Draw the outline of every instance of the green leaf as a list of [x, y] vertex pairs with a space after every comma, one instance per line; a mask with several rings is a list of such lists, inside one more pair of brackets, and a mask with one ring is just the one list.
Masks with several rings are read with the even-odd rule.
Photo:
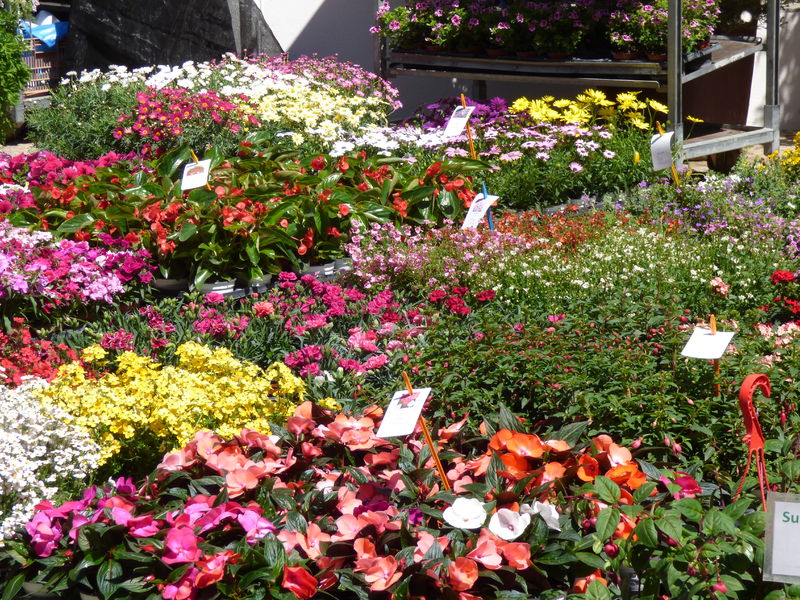
[[73, 233], [94, 222], [95, 219], [90, 213], [78, 215], [62, 223], [56, 230], [57, 232], [64, 233]]
[[602, 501], [612, 504], [618, 502], [621, 496], [621, 492], [619, 486], [612, 480], [604, 476], [597, 476], [594, 483], [599, 497]]
[[605, 585], [599, 581], [593, 580], [588, 584], [584, 597], [587, 600], [611, 600], [611, 593]]
[[658, 534], [653, 519], [647, 518], [643, 518], [634, 529], [634, 533], [642, 543], [649, 547], [654, 548], [658, 546]]
[[589, 421], [580, 421], [582, 422], [571, 423], [563, 427], [559, 430], [553, 433], [550, 439], [562, 440], [566, 442], [571, 446], [576, 446], [589, 424]]
[[635, 490], [633, 494], [633, 499], [635, 503], [640, 503], [649, 498], [653, 490], [657, 489], [657, 484], [653, 482], [647, 482]]
[[704, 518], [702, 528], [703, 532], [710, 535], [725, 534], [734, 535], [736, 528], [734, 522], [729, 516], [712, 507], [706, 514]]
[[653, 464], [641, 459], [636, 459], [636, 461], [639, 465], [640, 469], [646, 474], [649, 479], [653, 480], [658, 481], [662, 475], [662, 472], [656, 467]]
[[683, 538], [683, 525], [681, 520], [674, 516], [663, 516], [656, 520], [656, 527], [664, 533], [664, 534], [678, 542], [682, 542]]
[[98, 589], [105, 599], [110, 598], [119, 588], [119, 580], [123, 574], [123, 569], [119, 562], [110, 559], [100, 565], [96, 578]]
[[595, 569], [601, 569], [605, 568], [605, 560], [601, 557], [596, 554], [585, 552], [576, 552], [575, 555], [580, 562], [589, 566]]
[[699, 523], [703, 517], [704, 513], [701, 503], [697, 500], [693, 498], [685, 498], [672, 503], [672, 508], [678, 511], [683, 517], [692, 522]]
[[196, 234], [198, 228], [195, 224], [186, 222], [188, 223], [184, 223], [179, 232], [178, 239], [181, 243], [186, 241]]
[[308, 525], [307, 521], [298, 511], [290, 511], [286, 516], [285, 521], [285, 525], [288, 530], [295, 531], [299, 531], [303, 533], [306, 533]]
[[723, 509], [723, 513], [731, 518], [731, 519], [736, 520], [743, 516], [751, 504], [750, 499], [742, 498], [730, 504]]
[[20, 573], [5, 584], [5, 588], [1, 600], [12, 600], [17, 594], [22, 587], [22, 585], [25, 580], [25, 573]]
[[597, 514], [596, 531], [601, 540], [605, 540], [609, 539], [616, 529], [620, 520], [620, 512], [616, 508], [610, 507], [606, 507]]

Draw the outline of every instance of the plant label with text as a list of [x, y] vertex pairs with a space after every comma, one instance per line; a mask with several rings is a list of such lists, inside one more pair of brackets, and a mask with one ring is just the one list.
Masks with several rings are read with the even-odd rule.
[[474, 198], [462, 225], [461, 229], [476, 229], [483, 219], [487, 211], [499, 198], [499, 196], [488, 195], [484, 197], [483, 193], [478, 193]]
[[202, 161], [188, 163], [184, 168], [181, 185], [183, 191], [196, 188], [201, 187], [207, 184], [210, 170], [211, 162], [210, 158]]
[[767, 507], [766, 530], [763, 575], [765, 581], [779, 582], [796, 584], [800, 583], [800, 552], [798, 552], [798, 540], [800, 540], [800, 495], [794, 494], [768, 492]]
[[457, 107], [452, 114], [446, 125], [443, 135], [446, 137], [454, 137], [460, 135], [463, 131], [473, 111], [475, 110], [475, 106], [469, 106], [465, 107]]
[[722, 356], [733, 338], [735, 332], [724, 332], [718, 331], [714, 335], [710, 329], [695, 327], [694, 331], [681, 352], [682, 355], [687, 357], [707, 360], [718, 359]]
[[382, 438], [404, 436], [413, 433], [425, 403], [431, 392], [431, 388], [413, 389], [413, 395], [409, 395], [408, 390], [396, 391], [392, 398], [376, 435]]
[[664, 135], [656, 134], [651, 137], [651, 152], [653, 167], [654, 170], [660, 170], [668, 168], [672, 165], [672, 158], [671, 141], [673, 136], [673, 132], [666, 132]]

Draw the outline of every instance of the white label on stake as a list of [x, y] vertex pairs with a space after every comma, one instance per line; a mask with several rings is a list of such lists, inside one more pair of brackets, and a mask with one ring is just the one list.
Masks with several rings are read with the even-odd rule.
[[462, 225], [461, 229], [473, 229], [477, 228], [487, 211], [499, 198], [499, 196], [488, 195], [484, 197], [483, 193], [478, 193], [474, 198]]
[[668, 132], [663, 135], [657, 134], [653, 135], [651, 139], [651, 152], [653, 167], [654, 170], [660, 170], [668, 168], [672, 165], [672, 158], [671, 141], [673, 136], [673, 132]]
[[443, 135], [446, 137], [454, 137], [460, 135], [463, 131], [472, 113], [475, 109], [475, 106], [469, 106], [465, 107], [457, 107], [452, 114], [446, 125]]
[[800, 555], [798, 543], [800, 539], [800, 495], [769, 492], [767, 499], [767, 511], [763, 579], [767, 581], [800, 584]]
[[714, 335], [709, 328], [708, 330], [697, 326], [681, 352], [683, 356], [707, 360], [720, 358], [723, 354], [734, 336], [734, 332], [724, 332], [718, 331]]
[[192, 162], [185, 165], [182, 178], [181, 189], [185, 191], [191, 189], [201, 187], [207, 184], [210, 170], [211, 160], [207, 159], [197, 162]]
[[431, 388], [414, 389], [414, 396], [409, 396], [407, 389], [395, 392], [387, 409], [376, 435], [381, 438], [403, 436], [411, 434], [415, 428], [425, 403], [431, 392]]

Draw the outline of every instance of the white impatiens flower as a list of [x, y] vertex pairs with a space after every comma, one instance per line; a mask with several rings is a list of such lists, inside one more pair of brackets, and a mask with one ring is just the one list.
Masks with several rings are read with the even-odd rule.
[[523, 514], [504, 508], [500, 508], [490, 519], [488, 528], [495, 535], [506, 541], [513, 541], [523, 534], [530, 523], [531, 519], [531, 515], [527, 513]]
[[531, 505], [526, 503], [521, 506], [520, 512], [532, 516], [537, 514], [542, 518], [549, 528], [557, 531], [561, 531], [559, 523], [559, 516], [556, 508], [552, 504], [536, 501]]
[[458, 497], [451, 506], [444, 510], [443, 515], [445, 521], [454, 528], [465, 529], [478, 529], [484, 525], [487, 514], [482, 502], [474, 498], [468, 498]]

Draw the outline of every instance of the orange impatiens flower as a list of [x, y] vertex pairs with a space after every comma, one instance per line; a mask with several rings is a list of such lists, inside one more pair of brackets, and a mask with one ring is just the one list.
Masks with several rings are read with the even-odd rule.
[[496, 537], [487, 535], [484, 529], [481, 536], [478, 540], [476, 547], [466, 556], [479, 562], [486, 568], [492, 570], [499, 569], [502, 564], [502, 557], [495, 541]]
[[585, 482], [593, 482], [596, 476], [600, 475], [600, 471], [598, 461], [593, 457], [587, 454], [582, 454], [579, 458], [578, 463], [579, 465], [577, 471], [578, 478]]
[[530, 544], [522, 542], [507, 542], [501, 545], [501, 551], [508, 564], [513, 568], [523, 570], [531, 566], [531, 559]]
[[513, 436], [515, 433], [507, 429], [501, 429], [492, 437], [489, 443], [489, 448], [496, 451], [501, 451], [507, 449], [507, 443]]
[[514, 433], [506, 442], [506, 449], [517, 456], [521, 457], [540, 458], [544, 453], [545, 448], [540, 438], [536, 435], [532, 434]]
[[478, 567], [475, 561], [469, 558], [463, 557], [458, 557], [450, 565], [448, 571], [448, 581], [452, 588], [457, 591], [465, 591], [471, 589], [478, 578]]
[[298, 566], [296, 567], [284, 566], [284, 572], [281, 584], [284, 588], [292, 592], [298, 599], [303, 600], [309, 599], [315, 595], [317, 591], [318, 580], [305, 569]]
[[501, 473], [508, 478], [518, 480], [523, 478], [530, 474], [530, 466], [527, 459], [512, 453], [505, 453], [500, 457], [506, 468]]
[[545, 483], [555, 481], [563, 477], [566, 471], [566, 467], [562, 463], [555, 461], [548, 463], [544, 466], [536, 480], [535, 485], [541, 485]]
[[607, 581], [602, 576], [603, 572], [599, 569], [586, 577], [580, 578], [575, 581], [573, 588], [573, 592], [578, 593], [585, 593], [589, 584], [593, 581], [598, 581], [607, 587]]
[[636, 463], [632, 463], [615, 466], [604, 474], [610, 479], [619, 485], [627, 485], [630, 489], [635, 490], [642, 486], [646, 481], [646, 475], [640, 471]]

